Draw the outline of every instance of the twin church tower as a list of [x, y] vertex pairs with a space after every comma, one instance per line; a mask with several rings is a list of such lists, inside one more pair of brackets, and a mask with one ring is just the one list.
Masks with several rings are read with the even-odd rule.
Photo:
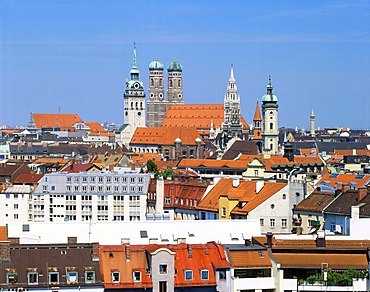
[[[136, 47], [134, 43], [134, 50], [133, 65], [130, 72], [130, 80], [126, 80], [126, 87], [124, 93], [124, 124], [120, 130], [121, 141], [127, 146], [137, 127], [160, 127], [165, 117], [170, 106], [175, 105], [184, 105], [182, 73], [183, 69], [181, 64], [175, 60], [168, 65], [167, 70], [167, 75], [166, 95], [165, 91], [164, 65], [158, 60], [152, 61], [149, 65], [149, 81], [148, 96], [147, 101], [143, 83], [139, 79], [139, 71], [136, 64]], [[234, 75], [234, 70], [232, 65], [229, 80], [223, 106], [223, 122], [219, 125], [215, 125], [219, 129], [214, 129], [213, 121], [220, 117], [209, 117], [211, 126], [209, 129], [210, 134], [219, 131], [213, 136], [218, 136], [219, 146], [233, 138], [237, 138], [246, 139], [249, 135], [245, 135], [245, 124], [249, 128], [240, 114], [240, 96], [238, 95], [236, 81]], [[252, 135], [248, 137], [257, 140], [262, 140], [262, 148], [263, 152], [268, 152], [272, 154], [277, 154], [278, 148], [278, 113], [277, 96], [272, 93], [271, 78], [268, 83], [267, 92], [262, 98], [262, 119], [257, 104], [254, 118]]]

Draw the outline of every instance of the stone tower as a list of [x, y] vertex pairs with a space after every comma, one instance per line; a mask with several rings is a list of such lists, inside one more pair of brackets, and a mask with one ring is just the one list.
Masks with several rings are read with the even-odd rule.
[[260, 109], [257, 101], [255, 112], [253, 120], [253, 139], [256, 140], [261, 140], [262, 138], [262, 119]]
[[130, 72], [130, 80], [126, 81], [126, 87], [123, 95], [124, 99], [124, 124], [122, 128], [122, 132], [124, 143], [128, 143], [137, 127], [145, 127], [145, 94], [143, 82], [139, 81], [139, 71], [136, 64], [136, 46], [134, 43], [134, 49], [133, 66]]
[[231, 139], [235, 137], [242, 137], [242, 124], [240, 120], [240, 96], [238, 95], [236, 81], [234, 75], [234, 70], [232, 65], [231, 67], [230, 77], [227, 88], [227, 92], [224, 99], [224, 120], [222, 124], [223, 140], [224, 145]]
[[163, 64], [156, 59], [149, 64], [149, 91], [147, 105], [147, 127], [160, 127], [163, 120], [166, 114], [167, 110], [167, 102], [164, 97], [164, 73], [163, 75], [164, 68]]
[[183, 96], [182, 75], [182, 65], [178, 62], [175, 59], [174, 61], [170, 63], [167, 69], [168, 74], [167, 95], [167, 100], [169, 104], [169, 105], [176, 104], [183, 104], [184, 102]]
[[273, 87], [271, 83], [271, 77], [269, 77], [269, 82], [267, 86], [267, 92], [262, 98], [262, 151], [267, 154], [271, 154], [274, 155], [278, 154], [278, 136], [279, 132], [278, 123], [278, 97], [273, 94]]
[[315, 115], [313, 109], [310, 116], [310, 133], [311, 137], [315, 137]]

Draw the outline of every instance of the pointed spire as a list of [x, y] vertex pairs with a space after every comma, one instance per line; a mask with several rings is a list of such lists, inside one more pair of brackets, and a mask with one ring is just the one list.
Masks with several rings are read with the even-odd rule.
[[136, 62], [136, 44], [134, 41], [134, 52], [133, 63], [133, 67], [137, 67]]
[[311, 117], [315, 117], [314, 110], [312, 108]]
[[257, 100], [255, 112], [254, 116], [253, 121], [262, 121], [260, 110], [259, 105]]
[[267, 87], [267, 94], [272, 94], [273, 87], [271, 81], [271, 75], [269, 75], [269, 81]]
[[235, 81], [234, 73], [233, 64], [231, 65], [231, 69], [229, 81]]

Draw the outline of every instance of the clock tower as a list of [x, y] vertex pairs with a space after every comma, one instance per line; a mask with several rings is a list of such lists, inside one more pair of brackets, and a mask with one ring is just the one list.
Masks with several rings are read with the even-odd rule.
[[273, 94], [273, 88], [271, 82], [271, 78], [269, 75], [269, 82], [267, 86], [267, 92], [262, 98], [262, 151], [267, 154], [271, 154], [274, 155], [278, 154], [278, 136], [279, 132], [278, 123], [278, 97]]
[[130, 72], [130, 80], [126, 80], [126, 87], [123, 95], [124, 99], [124, 125], [122, 126], [123, 142], [126, 146], [130, 142], [131, 138], [135, 131], [137, 127], [145, 127], [145, 94], [143, 82], [139, 81], [139, 71], [136, 64], [136, 46], [134, 42], [134, 50], [133, 65]]

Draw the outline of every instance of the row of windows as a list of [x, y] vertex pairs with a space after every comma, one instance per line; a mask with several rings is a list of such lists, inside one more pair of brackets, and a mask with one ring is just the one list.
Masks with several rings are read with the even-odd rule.
[[[197, 205], [197, 200], [187, 199], [180, 198], [180, 199], [176, 197], [175, 200], [175, 204], [179, 204], [180, 201], [180, 205], [184, 205], [185, 202], [186, 206], [193, 206], [193, 203], [195, 208]], [[171, 197], [166, 197], [165, 200], [165, 204], [170, 204], [171, 202]]]
[[[107, 193], [116, 192], [120, 192], [127, 193], [129, 189], [130, 193], [143, 192], [143, 188], [142, 186], [138, 186], [137, 188], [134, 186], [129, 187], [125, 186], [119, 187], [121, 186], [113, 186], [115, 187], [107, 186], [105, 188], [102, 186], [95, 187], [97, 186], [81, 186], [83, 187], [77, 186], [73, 186], [67, 185], [65, 189], [69, 192], [88, 192], [86, 191], [93, 192], [103, 192]], [[44, 191], [47, 191], [47, 188], [45, 188]], [[44, 186], [42, 187], [46, 187], [48, 186]]]
[[[76, 182], [80, 182], [80, 181], [84, 183], [91, 182], [95, 182], [102, 183], [104, 182], [109, 183], [113, 183], [111, 182], [117, 183], [121, 182], [126, 183], [129, 181], [130, 183], [134, 183], [138, 182], [139, 183], [143, 183], [143, 177], [130, 177], [130, 179], [127, 178], [129, 177], [109, 177], [111, 176], [103, 177], [96, 177], [92, 176], [88, 177], [78, 177], [78, 176], [71, 178], [73, 177], [68, 176], [67, 178], [67, 182], [72, 182], [72, 181]], [[47, 178], [45, 178], [46, 183], [47, 182]]]
[[[65, 276], [63, 275], [62, 277], [66, 277], [67, 284], [75, 284], [82, 283], [82, 281], [79, 281], [78, 276], [78, 272], [74, 271], [68, 271]], [[38, 285], [39, 283], [39, 273], [37, 272], [28, 272], [27, 275], [27, 281], [28, 285]], [[59, 284], [60, 280], [60, 277], [59, 272], [49, 272], [48, 275], [48, 283], [51, 284]], [[84, 274], [84, 283], [95, 283], [95, 271], [85, 271]], [[9, 284], [13, 284], [17, 283], [18, 279], [18, 275], [19, 274], [10, 272], [6, 274], [7, 283]]]
[[[275, 228], [276, 226], [276, 219], [272, 218], [269, 221], [270, 226], [271, 228]], [[287, 228], [287, 219], [283, 218], [285, 219], [281, 219], [281, 228]], [[260, 225], [263, 226], [265, 225], [264, 218], [260, 218]]]

